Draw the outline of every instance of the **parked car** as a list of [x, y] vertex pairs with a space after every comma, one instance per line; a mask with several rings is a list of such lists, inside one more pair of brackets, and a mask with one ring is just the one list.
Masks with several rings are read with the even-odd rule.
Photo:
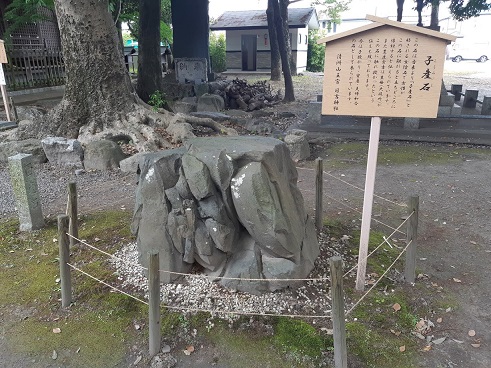
[[450, 45], [448, 49], [448, 58], [455, 62], [459, 62], [463, 60], [474, 60], [478, 62], [486, 62], [491, 56], [491, 46], [489, 42], [490, 41], [475, 43], [466, 42], [461, 39], [458, 39]]

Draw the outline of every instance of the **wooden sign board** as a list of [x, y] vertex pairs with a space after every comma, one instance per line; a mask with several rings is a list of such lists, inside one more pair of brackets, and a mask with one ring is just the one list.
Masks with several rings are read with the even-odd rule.
[[0, 63], [8, 63], [8, 62], [5, 49], [4, 41], [2, 40], [0, 40]]
[[320, 40], [318, 41], [326, 44], [323, 92], [322, 115], [343, 115], [366, 116], [434, 118], [437, 114], [442, 79], [446, 45], [455, 37], [422, 28], [372, 16], [366, 16], [374, 23]]

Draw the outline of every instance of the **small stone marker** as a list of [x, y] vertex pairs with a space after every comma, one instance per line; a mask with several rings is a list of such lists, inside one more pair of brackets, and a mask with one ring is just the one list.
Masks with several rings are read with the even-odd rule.
[[33, 167], [33, 155], [29, 154], [20, 153], [8, 158], [9, 169], [13, 188], [17, 205], [21, 231], [28, 231], [40, 229], [44, 226], [44, 218], [42, 212], [41, 203], [35, 173]]

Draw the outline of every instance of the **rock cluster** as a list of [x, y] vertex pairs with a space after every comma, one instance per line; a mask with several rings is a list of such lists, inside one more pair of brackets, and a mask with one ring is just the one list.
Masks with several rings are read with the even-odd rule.
[[[160, 269], [175, 272], [188, 272], [194, 262], [200, 264], [208, 275], [220, 277], [220, 284], [230, 288], [255, 293], [292, 286], [293, 282], [280, 282], [273, 279], [285, 279], [304, 278], [312, 269], [319, 250], [312, 220], [306, 214], [302, 196], [296, 185], [297, 173], [286, 145], [279, 140], [262, 137], [218, 137], [214, 138], [196, 138], [188, 141], [185, 148], [164, 151], [146, 155], [140, 162], [140, 174], [132, 230], [136, 234], [140, 255], [140, 262], [145, 266], [148, 253], [160, 253]], [[164, 272], [161, 276], [164, 282], [171, 282], [177, 275]], [[271, 281], [244, 281], [251, 278]]]

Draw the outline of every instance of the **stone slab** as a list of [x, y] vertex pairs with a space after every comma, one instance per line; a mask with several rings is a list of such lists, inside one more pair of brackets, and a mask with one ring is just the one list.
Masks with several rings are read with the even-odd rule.
[[40, 229], [44, 227], [44, 220], [40, 198], [37, 183], [36, 175], [33, 166], [33, 156], [29, 154], [20, 153], [8, 158], [9, 167], [9, 171], [16, 200], [21, 231], [30, 231]]

